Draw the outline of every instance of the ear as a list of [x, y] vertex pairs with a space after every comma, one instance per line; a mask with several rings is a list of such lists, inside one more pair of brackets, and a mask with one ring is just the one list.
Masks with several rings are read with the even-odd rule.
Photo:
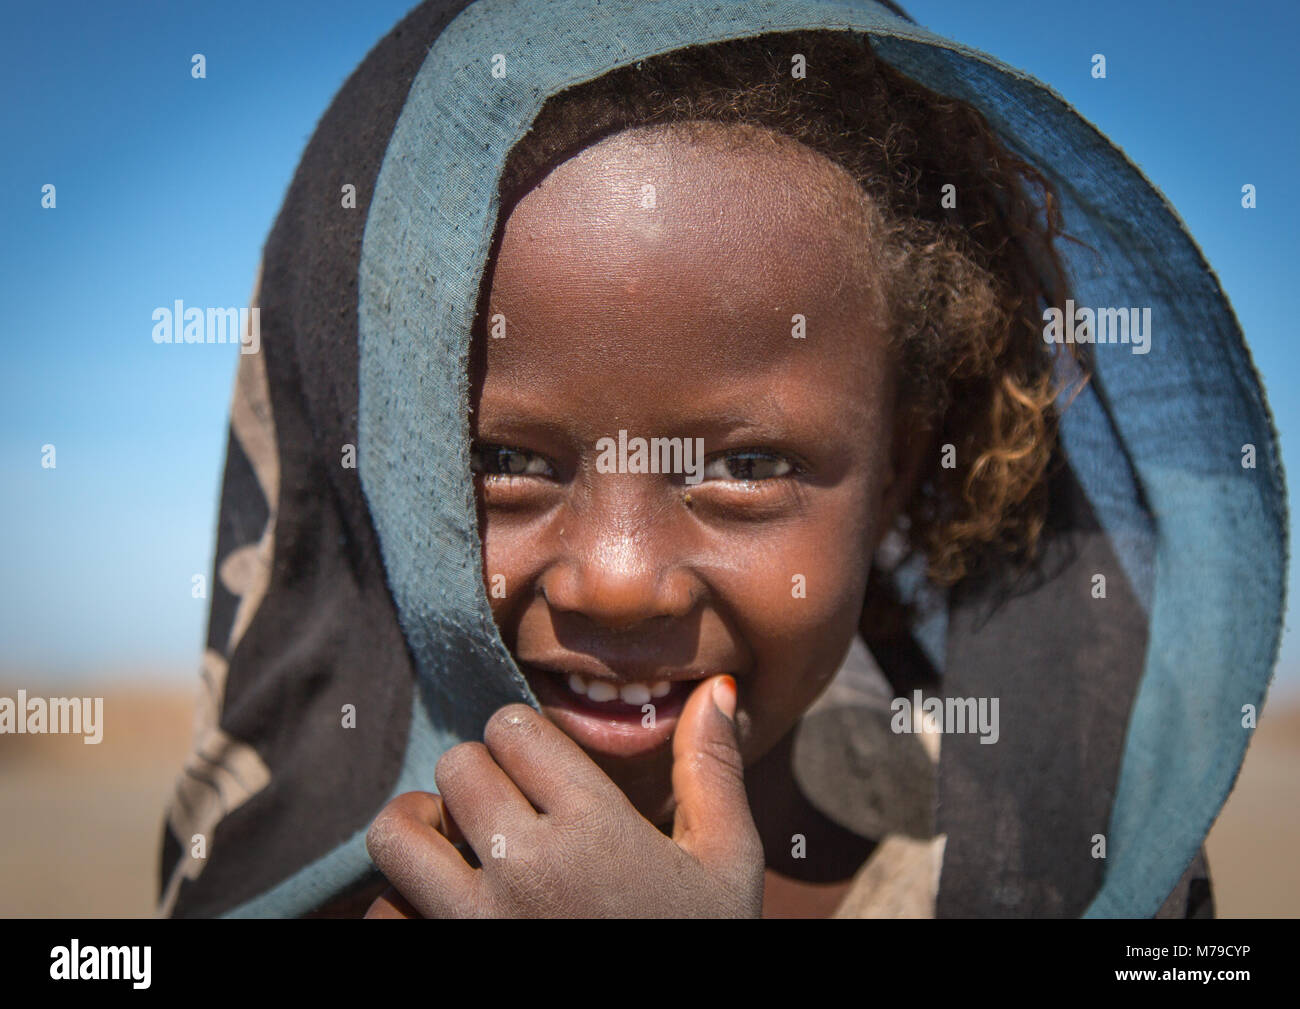
[[882, 664], [883, 671], [898, 692], [902, 690], [899, 669], [894, 661], [883, 661], [883, 656], [911, 647], [908, 608], [895, 597], [893, 589], [876, 578], [875, 557], [880, 544], [901, 513], [907, 509], [915, 493], [936, 462], [940, 434], [939, 419], [928, 423], [916, 414], [905, 412], [896, 417], [891, 435], [891, 453], [873, 537], [868, 544], [868, 556], [872, 561], [872, 572], [859, 624], [859, 632]]
[[896, 417], [892, 434], [888, 481], [882, 493], [878, 522], [871, 548], [873, 554], [886, 533], [893, 525], [899, 514], [906, 510], [918, 488], [934, 463], [940, 433], [936, 421], [927, 421], [913, 413], [903, 412]]

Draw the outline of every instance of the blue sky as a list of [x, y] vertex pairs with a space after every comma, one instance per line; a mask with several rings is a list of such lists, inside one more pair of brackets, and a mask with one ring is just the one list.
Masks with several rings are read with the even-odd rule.
[[[197, 672], [207, 602], [191, 598], [191, 575], [210, 574], [228, 405], [237, 353], [231, 346], [158, 347], [149, 338], [152, 308], [181, 298], [191, 305], [246, 305], [264, 241], [306, 141], [333, 95], [367, 51], [412, 5], [406, 0], [229, 3], [134, 2], [9, 5], [0, 51], [3, 134], [0, 277], [8, 312], [0, 405], [0, 459], [6, 487], [0, 502], [0, 545], [6, 560], [0, 600], [0, 668], [34, 676], [88, 676], [146, 669], [184, 678]], [[1293, 50], [1300, 18], [1294, 1], [1226, 3], [1095, 0], [1087, 4], [1022, 0], [912, 0], [903, 5], [930, 29], [988, 52], [1050, 84], [1130, 155], [1177, 208], [1216, 271], [1243, 325], [1276, 414], [1287, 471], [1300, 480], [1300, 403], [1291, 388], [1300, 372], [1285, 299], [1297, 290], [1293, 244], [1300, 222], [1293, 193], [1300, 143], [1296, 121], [1297, 63]], [[1300, 694], [1300, 649], [1287, 632], [1278, 688]], [[1248, 181], [1258, 188], [1259, 209], [1242, 211], [1239, 188]], [[57, 184], [58, 210], [40, 209], [41, 185]], [[190, 56], [206, 55], [207, 79], [190, 78]], [[57, 470], [40, 468], [40, 447], [56, 445]], [[1090, 56], [1107, 56], [1108, 78], [1091, 78]]]

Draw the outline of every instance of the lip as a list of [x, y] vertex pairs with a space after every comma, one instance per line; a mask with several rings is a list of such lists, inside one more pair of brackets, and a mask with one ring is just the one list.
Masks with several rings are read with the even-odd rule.
[[588, 680], [601, 680], [621, 685], [636, 683], [649, 684], [658, 681], [697, 681], [716, 674], [706, 669], [680, 669], [665, 671], [658, 662], [630, 661], [605, 662], [584, 654], [568, 654], [552, 658], [540, 656], [530, 660], [516, 659], [521, 669], [553, 674], [564, 678], [574, 673]]
[[[653, 724], [647, 725], [645, 706], [627, 704], [619, 700], [597, 703], [575, 694], [564, 681], [570, 671], [583, 675], [579, 667], [564, 671], [518, 662], [519, 667], [526, 677], [545, 713], [558, 727], [585, 749], [614, 757], [637, 757], [650, 753], [668, 744], [689, 696], [698, 685], [713, 673], [662, 675], [651, 678], [620, 678], [617, 683], [650, 682], [654, 679], [673, 681], [668, 695], [653, 699]], [[599, 677], [612, 682], [609, 676]]]

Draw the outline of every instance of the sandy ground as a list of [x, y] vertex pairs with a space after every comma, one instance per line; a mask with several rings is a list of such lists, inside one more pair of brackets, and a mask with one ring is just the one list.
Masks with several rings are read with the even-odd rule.
[[[171, 686], [55, 687], [29, 685], [32, 695], [77, 695], [105, 691], [105, 741], [88, 746], [75, 736], [0, 735], [0, 917], [131, 917], [152, 915], [156, 897], [158, 853], [164, 807], [190, 742], [193, 692]], [[1300, 704], [1273, 704], [1265, 709], [1236, 788], [1207, 840], [1218, 912], [1221, 917], [1300, 916], [1300, 774]], [[0, 695], [14, 697], [17, 684], [0, 687]]]

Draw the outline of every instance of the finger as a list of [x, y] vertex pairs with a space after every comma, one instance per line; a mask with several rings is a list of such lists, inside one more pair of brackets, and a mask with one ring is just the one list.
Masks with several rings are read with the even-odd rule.
[[448, 810], [440, 794], [420, 791], [413, 791], [399, 796], [410, 812], [431, 826], [445, 837], [454, 845], [462, 845], [466, 843], [463, 835]]
[[372, 903], [364, 916], [367, 919], [377, 918], [388, 919], [411, 919], [420, 917], [419, 912], [394, 888], [390, 886], [376, 899]]
[[539, 816], [529, 801], [497, 763], [483, 744], [474, 742], [460, 744], [447, 751], [435, 766], [435, 778], [445, 806], [480, 862], [485, 865], [495, 849], [499, 851], [504, 840], [513, 838], [517, 843], [532, 834]]
[[442, 801], [438, 795], [425, 792], [408, 792], [396, 797], [384, 807], [367, 832], [366, 845], [372, 861], [415, 910], [424, 917], [453, 917], [471, 914], [476, 906], [479, 873], [469, 866], [440, 828], [447, 822]]
[[750, 863], [761, 846], [744, 787], [743, 763], [733, 721], [736, 702], [735, 680], [729, 676], [716, 676], [705, 681], [689, 696], [673, 738], [672, 784], [676, 803], [673, 839], [705, 865], [719, 866]]
[[570, 811], [589, 808], [592, 803], [628, 802], [625, 795], [578, 745], [552, 722], [526, 704], [512, 704], [499, 709], [485, 725], [484, 740], [492, 756], [539, 812], [563, 816]]

